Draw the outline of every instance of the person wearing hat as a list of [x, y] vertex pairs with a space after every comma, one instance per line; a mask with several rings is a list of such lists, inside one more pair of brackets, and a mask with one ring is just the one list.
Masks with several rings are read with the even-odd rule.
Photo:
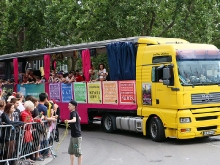
[[65, 120], [65, 123], [69, 123], [71, 128], [71, 137], [69, 146], [68, 151], [68, 152], [70, 155], [70, 165], [74, 165], [74, 154], [77, 158], [78, 156], [78, 165], [81, 165], [82, 163], [82, 157], [81, 144], [82, 140], [81, 131], [80, 121], [81, 119], [77, 111], [76, 112], [77, 102], [73, 100], [72, 99], [69, 103], [68, 108], [70, 111], [70, 120]]

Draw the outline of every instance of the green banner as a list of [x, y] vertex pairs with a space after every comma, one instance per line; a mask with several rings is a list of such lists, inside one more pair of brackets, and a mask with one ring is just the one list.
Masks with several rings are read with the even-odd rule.
[[43, 84], [26, 84], [22, 85], [18, 84], [17, 88], [18, 92], [20, 92], [25, 96], [30, 95], [34, 97], [39, 98], [39, 94], [45, 92], [45, 85]]
[[86, 83], [82, 83], [78, 82], [79, 83], [74, 83], [74, 98], [76, 102], [81, 103], [87, 103], [87, 94], [86, 87]]

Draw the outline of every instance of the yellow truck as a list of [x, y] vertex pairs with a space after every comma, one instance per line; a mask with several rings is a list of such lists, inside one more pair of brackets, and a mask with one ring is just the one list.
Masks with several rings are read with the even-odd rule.
[[[50, 62], [55, 59], [50, 60], [50, 56], [60, 54], [64, 57], [70, 56], [77, 53], [74, 51], [89, 49], [104, 50], [107, 52], [110, 69], [110, 77], [113, 85], [102, 82], [95, 85], [90, 82], [84, 83], [82, 91], [80, 86], [76, 92], [77, 83], [75, 82], [69, 85], [68, 90], [68, 94], [65, 99], [58, 97], [58, 103], [61, 109], [67, 109], [68, 103], [68, 99], [80, 97], [78, 106], [82, 124], [88, 124], [98, 117], [101, 117], [101, 124], [103, 129], [107, 132], [112, 132], [116, 130], [125, 130], [137, 132], [142, 132], [145, 136], [150, 135], [153, 141], [162, 141], [167, 138], [185, 139], [218, 135], [220, 135], [220, 53], [218, 48], [213, 45], [190, 43], [186, 40], [175, 38], [145, 37], [133, 37], [72, 45], [59, 47], [35, 50], [26, 52], [22, 52], [0, 56], [0, 63], [4, 62], [8, 64], [13, 61], [14, 66], [18, 66], [18, 61], [21, 69], [23, 63], [33, 64], [32, 68], [38, 69], [44, 67], [45, 73], [45, 78], [49, 77]], [[125, 90], [122, 96], [123, 89], [127, 89], [126, 80], [133, 80], [129, 87], [136, 89], [133, 93]], [[61, 110], [61, 119], [64, 120], [69, 117], [69, 111]], [[50, 89], [45, 83], [45, 91], [50, 94]], [[60, 91], [65, 92], [62, 88], [66, 84], [60, 84]], [[14, 67], [14, 73], [18, 73], [18, 68]], [[19, 77], [14, 76], [16, 84]], [[106, 96], [105, 86], [108, 88]], [[21, 92], [21, 87], [17, 89]], [[119, 56], [123, 59], [118, 60]], [[7, 74], [4, 76], [11, 76]], [[71, 89], [73, 93], [71, 96]]]
[[173, 39], [168, 39], [152, 38], [149, 42], [149, 38], [140, 38], [138, 41], [138, 47], [136, 63], [136, 80], [137, 102], [138, 106], [137, 115], [143, 117], [142, 122], [143, 135], [149, 134], [154, 141], [161, 141], [167, 138], [173, 138], [184, 139], [214, 135], [220, 135], [220, 75], [220, 51], [214, 45], [189, 43]]

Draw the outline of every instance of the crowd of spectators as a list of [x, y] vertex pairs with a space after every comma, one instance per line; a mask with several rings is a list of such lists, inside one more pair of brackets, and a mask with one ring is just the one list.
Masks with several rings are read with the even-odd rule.
[[[20, 73], [19, 76], [19, 83], [24, 84], [38, 84], [47, 82], [52, 83], [64, 83], [81, 82], [85, 82], [86, 80], [84, 75], [82, 71], [78, 70], [72, 70], [67, 73], [61, 70], [62, 71], [51, 70], [50, 76], [48, 80], [46, 81], [44, 76], [42, 76], [40, 72], [35, 72], [32, 70], [27, 69], [26, 72], [27, 73]], [[91, 69], [88, 71], [89, 75], [90, 76], [89, 81], [110, 81], [110, 75], [107, 71], [104, 64], [100, 64], [98, 67], [98, 70], [95, 69], [93, 65], [91, 65]], [[12, 83], [14, 82], [12, 81], [7, 81], [7, 84]]]
[[[30, 127], [23, 126], [27, 123], [38, 123], [47, 127], [49, 132], [49, 130], [56, 130], [54, 140], [59, 141], [59, 133], [57, 125], [56, 125], [59, 120], [60, 111], [59, 107], [54, 100], [48, 100], [48, 95], [45, 93], [41, 93], [38, 99], [32, 96], [28, 96], [24, 97], [21, 93], [13, 93], [4, 100], [0, 98], [0, 125], [11, 125], [14, 127], [20, 127], [25, 130], [25, 134], [29, 134], [29, 136], [23, 135], [25, 136], [24, 141], [24, 145], [22, 151], [27, 153], [31, 151], [27, 147], [33, 146], [33, 142], [37, 145], [34, 150], [37, 151], [41, 148], [41, 145], [45, 145], [46, 142], [49, 146], [49, 139], [51, 136], [46, 135], [47, 138], [46, 141], [40, 141], [43, 139], [39, 137], [39, 133], [33, 133], [37, 131], [30, 131]], [[17, 144], [16, 146], [16, 139], [12, 137], [16, 135], [12, 134], [12, 132], [6, 141], [6, 136], [1, 133], [0, 140], [0, 145], [5, 147], [1, 148], [0, 149], [7, 149], [7, 152], [0, 151], [0, 158], [3, 159], [8, 159], [12, 158], [16, 151]], [[36, 152], [36, 153], [26, 157], [32, 164], [35, 161], [43, 161], [45, 158], [50, 156], [52, 154], [48, 151], [50, 150], [46, 150], [41, 152]], [[2, 155], [1, 153], [8, 153]], [[3, 141], [6, 144], [2, 144]]]

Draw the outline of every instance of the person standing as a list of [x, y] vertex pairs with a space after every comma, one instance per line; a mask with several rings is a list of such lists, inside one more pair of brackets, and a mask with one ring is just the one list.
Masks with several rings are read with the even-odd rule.
[[19, 109], [18, 108], [19, 104], [19, 100], [16, 98], [12, 98], [10, 104], [11, 102], [14, 106], [15, 110], [13, 114], [14, 116], [14, 121], [20, 121], [20, 115], [21, 113]]
[[98, 75], [99, 76], [98, 79], [100, 81], [105, 81], [106, 79], [106, 72], [107, 74], [105, 67], [105, 65], [104, 64], [100, 64], [99, 66], [99, 70]]
[[24, 98], [23, 94], [19, 92], [16, 94], [16, 97], [19, 101], [19, 106], [17, 107], [20, 111], [21, 112], [25, 110], [25, 108], [23, 104]]
[[74, 154], [76, 158], [77, 156], [78, 158], [78, 165], [81, 165], [82, 163], [82, 157], [81, 144], [82, 140], [81, 131], [80, 121], [81, 119], [77, 111], [76, 112], [77, 102], [73, 100], [72, 99], [69, 103], [68, 108], [70, 111], [70, 120], [65, 120], [65, 123], [70, 123], [71, 131], [71, 137], [69, 146], [68, 151], [68, 152], [70, 155], [70, 165], [74, 165]]

